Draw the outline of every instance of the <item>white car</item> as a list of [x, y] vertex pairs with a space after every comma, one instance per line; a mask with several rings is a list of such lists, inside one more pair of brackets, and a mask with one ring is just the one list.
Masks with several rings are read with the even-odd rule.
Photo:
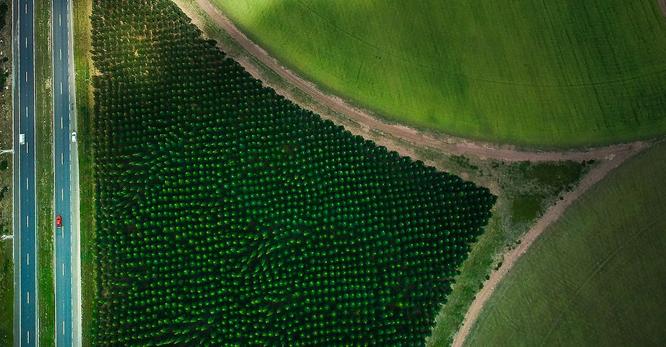
[[22, 145], [25, 143], [25, 134], [21, 133], [20, 135], [19, 133], [19, 144]]
[[72, 143], [76, 143], [77, 141], [77, 134], [76, 132], [72, 132], [71, 137], [71, 141]]

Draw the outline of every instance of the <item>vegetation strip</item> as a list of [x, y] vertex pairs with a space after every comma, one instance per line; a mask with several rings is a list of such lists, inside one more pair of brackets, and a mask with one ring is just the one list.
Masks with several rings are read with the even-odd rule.
[[53, 238], [54, 228], [54, 191], [53, 150], [52, 87], [51, 22], [51, 0], [35, 2], [34, 14], [35, 18], [35, 65], [36, 111], [35, 116], [37, 145], [37, 192], [38, 224], [37, 228], [38, 246], [38, 262], [39, 341], [40, 346], [53, 346], [55, 342], [55, 298], [54, 285], [55, 281], [54, 266], [54, 242]]
[[91, 58], [91, 27], [90, 18], [92, 11], [92, 0], [73, 0], [74, 52], [76, 87], [76, 96], [79, 164], [80, 182], [79, 180], [80, 198], [79, 225], [80, 229], [81, 301], [81, 308], [80, 317], [73, 317], [81, 327], [82, 346], [91, 346], [93, 322], [95, 312], [93, 308], [97, 292], [95, 282], [97, 272], [95, 254], [95, 246], [94, 209], [95, 199], [92, 140], [94, 135], [92, 126], [93, 110], [93, 88], [91, 84], [91, 77], [94, 73]]
[[562, 200], [550, 207], [531, 229], [522, 237], [518, 246], [505, 254], [502, 261], [502, 265], [494, 272], [490, 276], [474, 299], [467, 312], [464, 320], [453, 341], [453, 347], [462, 347], [484, 306], [496, 288], [498, 284], [509, 272], [517, 261], [549, 226], [555, 222], [569, 206], [610, 172], [635, 155], [647, 148], [648, 144], [642, 144], [633, 147], [631, 151], [619, 154], [607, 159], [588, 173], [574, 190], [564, 196]]
[[[636, 143], [605, 146], [581, 150], [561, 151], [530, 151], [507, 145], [499, 145], [455, 137], [429, 133], [395, 123], [391, 123], [372, 114], [371, 112], [352, 105], [338, 97], [324, 92], [311, 82], [307, 81], [272, 57], [263, 49], [252, 41], [241, 31], [216, 7], [208, 0], [174, 0], [175, 3], [199, 25], [203, 24], [193, 6], [199, 8], [215, 23], [243, 48], [247, 54], [255, 58], [262, 66], [253, 61], [236, 57], [241, 65], [256, 78], [267, 82], [260, 70], [265, 67], [276, 73], [291, 85], [309, 96], [318, 106], [312, 107], [301, 102], [300, 106], [312, 109], [317, 113], [326, 115], [339, 123], [348, 124], [348, 120], [340, 119], [339, 113], [352, 120], [357, 126], [349, 129], [358, 134], [367, 137], [372, 132], [404, 141], [415, 147], [432, 149], [453, 155], [462, 155], [508, 161], [562, 161], [567, 160], [580, 161], [598, 159], [630, 150]], [[300, 100], [289, 88], [273, 83], [269, 85], [278, 92], [292, 100]], [[404, 154], [401, 150], [395, 148], [395, 143], [389, 144], [381, 143]], [[412, 148], [408, 147], [402, 149], [411, 152]], [[199, 27], [202, 31], [207, 32], [206, 27]]]

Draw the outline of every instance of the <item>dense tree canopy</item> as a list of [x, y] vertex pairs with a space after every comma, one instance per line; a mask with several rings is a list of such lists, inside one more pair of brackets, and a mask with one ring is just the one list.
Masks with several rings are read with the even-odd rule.
[[486, 223], [495, 198], [484, 189], [373, 144], [289, 102], [256, 80], [204, 38], [169, 0], [95, 0], [93, 14], [93, 59], [100, 74], [95, 77], [95, 150], [98, 293], [94, 340], [98, 345], [289, 345], [354, 344], [401, 345], [422, 344], [447, 293], [456, 270]]

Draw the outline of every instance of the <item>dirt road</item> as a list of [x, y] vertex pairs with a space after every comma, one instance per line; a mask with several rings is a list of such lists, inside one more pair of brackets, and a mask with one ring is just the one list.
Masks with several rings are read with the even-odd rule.
[[509, 272], [517, 261], [549, 226], [561, 216], [567, 208], [590, 188], [606, 176], [610, 172], [631, 157], [648, 147], [647, 145], [636, 146], [632, 151], [621, 153], [604, 161], [588, 173], [574, 190], [565, 195], [562, 200], [551, 206], [529, 231], [522, 237], [518, 246], [504, 254], [501, 267], [490, 275], [470, 306], [465, 316], [462, 324], [454, 338], [452, 346], [458, 347], [463, 345], [485, 304], [491, 296], [499, 283]]
[[[635, 144], [624, 144], [570, 151], [538, 151], [524, 150], [508, 145], [498, 145], [426, 132], [399, 124], [391, 123], [334, 95], [326, 93], [312, 83], [300, 77], [293, 71], [285, 67], [263, 49], [252, 41], [234, 25], [232, 21], [219, 10], [208, 0], [173, 0], [185, 12], [202, 31], [206, 34], [205, 15], [211, 20], [245, 50], [244, 54], [235, 54], [222, 42], [217, 43], [225, 52], [239, 62], [249, 73], [274, 89], [280, 94], [304, 107], [343, 126], [353, 133], [372, 140], [403, 155], [415, 156], [412, 147], [425, 148], [453, 155], [473, 156], [483, 159], [494, 159], [506, 161], [551, 161], [570, 160], [579, 161], [604, 158], [610, 155], [631, 151]], [[296, 92], [282, 85], [270, 82], [263, 72], [266, 68], [277, 74], [286, 82], [308, 97], [308, 102]]]

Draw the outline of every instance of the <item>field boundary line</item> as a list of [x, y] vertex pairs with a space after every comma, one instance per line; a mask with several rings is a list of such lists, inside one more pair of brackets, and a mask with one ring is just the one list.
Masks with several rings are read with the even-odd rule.
[[563, 196], [561, 200], [550, 206], [540, 219], [521, 237], [518, 246], [505, 252], [502, 258], [502, 265], [495, 271], [491, 273], [489, 277], [483, 284], [482, 288], [477, 294], [469, 307], [459, 328], [453, 340], [452, 347], [459, 347], [463, 346], [485, 305], [499, 284], [510, 271], [517, 261], [550, 226], [559, 219], [572, 203], [576, 201], [592, 187], [602, 180], [611, 172], [626, 161], [650, 146], [646, 144], [641, 144], [630, 151], [611, 155], [585, 175], [575, 189]]
[[[556, 151], [522, 149], [516, 146], [496, 144], [420, 130], [384, 119], [367, 110], [351, 104], [338, 96], [327, 93], [317, 86], [286, 67], [243, 33], [225, 14], [208, 0], [172, 0], [176, 5], [185, 13], [200, 30], [206, 34], [204, 15], [244, 50], [243, 54], [234, 53], [221, 42], [217, 42], [227, 55], [232, 57], [253, 76], [272, 88], [279, 94], [307, 109], [312, 111], [343, 126], [353, 133], [374, 141], [403, 155], [413, 156], [413, 150], [403, 142], [419, 148], [426, 148], [452, 155], [471, 156], [483, 159], [492, 159], [510, 162], [519, 161], [561, 161], [566, 160], [581, 161], [599, 159], [623, 152], [630, 152], [635, 145], [642, 145], [642, 141], [581, 149]], [[283, 80], [313, 101], [315, 105], [309, 104], [287, 87], [269, 81], [261, 70], [267, 69], [276, 74]]]

